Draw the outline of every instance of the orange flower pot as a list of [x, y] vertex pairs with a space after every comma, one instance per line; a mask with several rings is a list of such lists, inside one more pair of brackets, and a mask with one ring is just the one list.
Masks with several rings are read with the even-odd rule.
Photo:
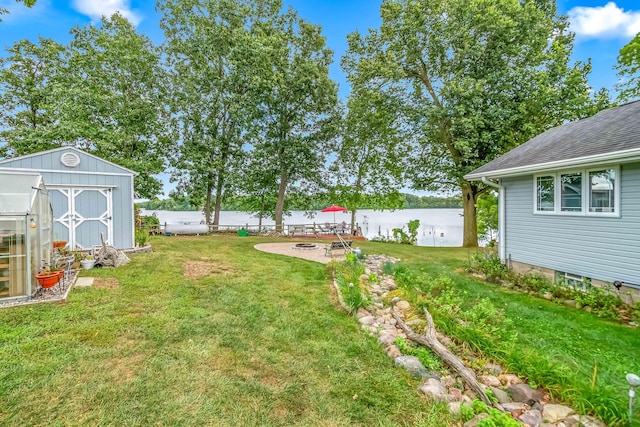
[[61, 276], [58, 272], [53, 272], [49, 273], [41, 273], [36, 275], [36, 279], [37, 279], [41, 287], [46, 288], [50, 288], [56, 285], [59, 281]]

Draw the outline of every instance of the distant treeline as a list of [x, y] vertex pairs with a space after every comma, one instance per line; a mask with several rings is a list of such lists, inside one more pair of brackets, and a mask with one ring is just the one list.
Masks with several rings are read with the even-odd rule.
[[[404, 206], [405, 209], [427, 208], [462, 208], [462, 201], [459, 196], [451, 197], [425, 196], [420, 196], [403, 193], [405, 201]], [[138, 203], [138, 207], [149, 210], [186, 211], [194, 211], [201, 210], [201, 207], [190, 203], [187, 199], [181, 200], [169, 198], [165, 199], [155, 199]], [[329, 205], [329, 202], [307, 201], [298, 206], [294, 203], [288, 206], [288, 210], [320, 210]], [[242, 210], [243, 202], [241, 197], [233, 197], [222, 202], [221, 210]], [[370, 208], [365, 204], [359, 209], [365, 209]]]

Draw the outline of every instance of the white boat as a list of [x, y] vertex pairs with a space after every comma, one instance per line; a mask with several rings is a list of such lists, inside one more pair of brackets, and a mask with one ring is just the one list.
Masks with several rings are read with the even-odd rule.
[[167, 234], [177, 234], [175, 235], [183, 234], [181, 235], [190, 234], [204, 234], [209, 232], [209, 228], [207, 224], [203, 223], [187, 222], [183, 222], [179, 223], [165, 223], [164, 228], [164, 232]]

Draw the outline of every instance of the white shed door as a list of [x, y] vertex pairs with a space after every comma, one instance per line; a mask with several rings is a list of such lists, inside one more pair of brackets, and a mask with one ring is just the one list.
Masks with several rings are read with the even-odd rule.
[[100, 238], [101, 232], [107, 244], [112, 244], [113, 238], [113, 231], [112, 188], [52, 188], [50, 192], [50, 198], [54, 214], [54, 238], [68, 241], [70, 249], [88, 249], [95, 245], [101, 244]]

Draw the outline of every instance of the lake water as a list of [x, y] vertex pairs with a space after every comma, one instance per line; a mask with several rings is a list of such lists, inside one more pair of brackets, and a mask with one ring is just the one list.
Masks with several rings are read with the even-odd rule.
[[[356, 212], [356, 220], [366, 238], [371, 239], [379, 235], [385, 236], [392, 236], [392, 229], [404, 226], [406, 231], [408, 222], [417, 219], [421, 222], [418, 231], [418, 246], [462, 246], [463, 224], [462, 209], [403, 209], [405, 210], [387, 211], [361, 210]], [[156, 214], [162, 224], [167, 223], [172, 224], [188, 222], [197, 223], [204, 220], [203, 212], [187, 211], [176, 211], [148, 210], [141, 209], [142, 215]], [[284, 225], [305, 224], [334, 222], [334, 214], [316, 211], [314, 216], [311, 220], [306, 216], [304, 211], [292, 211], [290, 216], [284, 218]], [[234, 211], [220, 211], [220, 225], [258, 225], [258, 219], [244, 212]], [[351, 213], [335, 213], [335, 221], [350, 223]], [[273, 225], [274, 221], [267, 219], [263, 219], [263, 225]]]

